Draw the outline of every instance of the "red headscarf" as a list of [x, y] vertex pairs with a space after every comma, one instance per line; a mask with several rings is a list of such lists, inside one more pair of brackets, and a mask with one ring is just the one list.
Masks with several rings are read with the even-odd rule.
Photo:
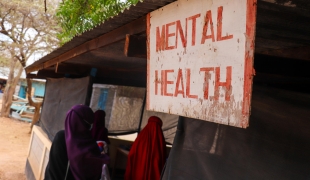
[[104, 141], [108, 144], [110, 144], [110, 142], [108, 138], [108, 131], [106, 127], [105, 129], [105, 118], [106, 114], [105, 111], [101, 110], [97, 110], [94, 114], [94, 121], [93, 126], [91, 130], [92, 136], [96, 141]]
[[96, 142], [91, 135], [90, 128], [94, 120], [94, 114], [92, 110], [88, 106], [82, 105], [75, 105], [68, 111], [65, 122], [65, 133], [67, 150], [68, 154], [68, 158], [70, 162], [70, 168], [75, 179], [84, 180], [97, 180], [100, 178], [102, 166], [103, 164], [107, 164], [110, 160], [108, 156], [100, 153], [98, 146]]
[[166, 146], [163, 134], [161, 127], [162, 127], [162, 123], [161, 119], [155, 116], [151, 116], [148, 121], [148, 123], [140, 133], [134, 142], [129, 153], [127, 163], [125, 176], [125, 180], [159, 180], [160, 178], [161, 172], [164, 166], [166, 158]]

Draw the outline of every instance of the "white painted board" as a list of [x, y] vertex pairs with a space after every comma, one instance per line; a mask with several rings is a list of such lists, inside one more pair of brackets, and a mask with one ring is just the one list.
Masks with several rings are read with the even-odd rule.
[[180, 0], [175, 2], [154, 11], [149, 14], [147, 20], [148, 49], [147, 100], [146, 99], [147, 110], [162, 112], [214, 122], [239, 127], [248, 127], [249, 121], [252, 78], [254, 73], [253, 66], [254, 43], [256, 12], [256, 0]]

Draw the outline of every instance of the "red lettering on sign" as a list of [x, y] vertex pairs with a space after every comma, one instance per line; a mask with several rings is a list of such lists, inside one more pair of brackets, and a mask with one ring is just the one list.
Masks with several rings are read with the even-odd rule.
[[192, 20], [192, 46], [196, 45], [195, 44], [196, 34], [196, 20], [199, 16], [200, 18], [200, 14], [196, 14], [196, 15], [189, 17], [188, 20]]
[[176, 46], [169, 46], [169, 37], [171, 37], [175, 36], [175, 32], [171, 33], [169, 33], [169, 27], [176, 24], [174, 23], [176, 22], [173, 22], [166, 24], [166, 40], [165, 38], [166, 42], [166, 48], [164, 49], [168, 50], [176, 48], [174, 47]]
[[[188, 21], [192, 21], [191, 25], [192, 29], [191, 40], [191, 46], [195, 46], [196, 42], [197, 20], [201, 14], [196, 14], [185, 19], [185, 28], [183, 29], [181, 25], [181, 21], [179, 20], [166, 24], [161, 27], [161, 34], [160, 31], [160, 27], [156, 27], [156, 52], [164, 50], [170, 50], [174, 49], [178, 47], [178, 40], [180, 36], [183, 47], [187, 47], [187, 43]], [[211, 39], [215, 43], [215, 36], [211, 10], [207, 10], [205, 18], [203, 27], [201, 40], [201, 44], [204, 44], [207, 39]], [[223, 6], [219, 6], [217, 13], [217, 22], [216, 41], [221, 41], [231, 39], [233, 38], [233, 35], [222, 36]], [[169, 46], [169, 39], [174, 44]], [[174, 30], [171, 26], [175, 26], [175, 32]], [[210, 28], [210, 34], [207, 33]], [[172, 40], [173, 36], [175, 39]]]
[[160, 30], [159, 27], [156, 27], [156, 52], [160, 51], [165, 50], [165, 25], [162, 26], [162, 30], [161, 32], [162, 32], [160, 35]]
[[164, 85], [166, 80], [165, 77], [164, 73], [165, 73], [162, 69], [161, 72], [161, 95], [164, 95]]
[[[184, 87], [183, 78], [183, 74], [181, 69], [178, 70], [178, 75], [176, 81], [175, 93], [174, 96], [177, 97], [179, 93], [180, 94], [181, 94], [183, 98], [185, 97], [184, 94]], [[181, 89], [179, 89], [180, 85], [181, 82]]]
[[222, 18], [223, 20], [222, 14], [223, 10], [223, 6], [219, 6], [221, 7], [218, 7], [218, 11], [217, 22], [218, 23], [217, 26], [217, 41], [227, 40], [228, 39], [232, 39], [233, 37], [233, 35], [227, 35], [223, 37], [222, 36]]
[[219, 99], [219, 87], [221, 86], [226, 88], [224, 88], [225, 92], [225, 99], [226, 101], [230, 101], [231, 89], [231, 82], [232, 70], [232, 66], [228, 66], [227, 68], [226, 66], [226, 82], [220, 82], [220, 67], [216, 67], [215, 70], [215, 86], [214, 99], [217, 100]]
[[[161, 70], [161, 80], [159, 80], [158, 74], [158, 70], [155, 70], [155, 95], [159, 95], [158, 90], [160, 84], [161, 88], [160, 96], [172, 96], [176, 97], [182, 94], [182, 98], [189, 98], [198, 99], [198, 95], [191, 94], [191, 69], [186, 69], [186, 75], [187, 76], [183, 77], [183, 73], [182, 69], [178, 69], [178, 73], [176, 79], [176, 81], [172, 80], [168, 80], [168, 75], [174, 72], [173, 68], [169, 70]], [[202, 84], [203, 90], [203, 97], [205, 100], [209, 99], [209, 89], [211, 77], [211, 73], [214, 74], [215, 79], [214, 88], [214, 100], [219, 100], [220, 87], [223, 87], [225, 94], [225, 101], [230, 101], [231, 93], [232, 85], [231, 87], [232, 70], [232, 66], [226, 66], [226, 81], [222, 82], [220, 80], [220, 67], [204, 67], [200, 68], [200, 72], [204, 72], [204, 83]], [[174, 94], [168, 92], [168, 85], [174, 85], [175, 84]], [[184, 77], [186, 80], [186, 86], [184, 90]], [[169, 76], [172, 77], [174, 76]]]
[[[187, 45], [187, 31], [185, 31], [185, 35], [184, 35], [180, 20], [176, 21], [176, 39], [175, 46], [177, 49], [178, 41], [178, 34], [180, 34], [180, 36], [182, 43], [183, 47], [186, 47]], [[185, 30], [187, 29], [187, 21], [186, 19]]]
[[199, 97], [196, 95], [191, 95], [190, 92], [190, 77], [191, 73], [190, 69], [186, 69], [186, 97], [188, 98], [192, 98], [196, 99]]
[[162, 85], [161, 86], [161, 95], [163, 95], [162, 81], [160, 81], [158, 76], [158, 72], [159, 71], [155, 70], [155, 95], [158, 95], [158, 84]]
[[[204, 24], [202, 36], [201, 40], [201, 44], [204, 44], [206, 39], [212, 39], [212, 42], [216, 41], [215, 40], [214, 35], [214, 31], [212, 17], [211, 11], [209, 11], [211, 10], [207, 11], [205, 19], [205, 23]], [[207, 31], [208, 31], [209, 24], [210, 24], [211, 34], [209, 35], [207, 35]]]
[[208, 99], [209, 95], [209, 80], [211, 79], [211, 75], [210, 72], [213, 71], [214, 71], [214, 67], [206, 67], [204, 68], [200, 68], [200, 72], [203, 71], [205, 72], [204, 81], [204, 85], [203, 89], [204, 93], [204, 99]]
[[168, 93], [167, 90], [167, 86], [168, 84], [172, 84], [175, 82], [173, 81], [168, 81], [167, 79], [168, 73], [172, 73], [175, 71], [173, 70], [163, 70], [164, 72], [164, 78], [165, 80], [163, 85], [164, 87], [164, 96], [173, 96], [173, 94], [172, 93]]

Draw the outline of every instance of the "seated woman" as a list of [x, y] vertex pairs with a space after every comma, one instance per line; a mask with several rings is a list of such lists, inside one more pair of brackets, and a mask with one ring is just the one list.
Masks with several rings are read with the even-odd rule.
[[63, 130], [59, 130], [61, 131], [57, 132], [54, 138], [50, 151], [49, 157], [49, 161], [46, 167], [44, 180], [57, 180], [61, 179], [70, 180], [74, 180], [73, 176], [71, 172], [68, 168], [68, 159], [66, 146], [65, 135], [65, 131]]
[[94, 114], [94, 122], [91, 131], [92, 137], [97, 141], [103, 141], [107, 144], [105, 144], [101, 147], [104, 148], [101, 150], [105, 152], [103, 153], [107, 153], [108, 151], [108, 144], [110, 144], [110, 142], [108, 136], [108, 130], [105, 126], [105, 118], [106, 114], [105, 111], [101, 110], [97, 110]]
[[162, 123], [161, 119], [155, 116], [151, 116], [148, 121], [148, 123], [138, 135], [132, 146], [128, 155], [128, 157], [125, 175], [125, 180], [159, 180], [160, 178], [161, 172], [164, 166], [166, 158], [166, 145], [165, 141], [161, 127], [162, 127]]
[[92, 110], [88, 106], [82, 105], [75, 105], [68, 111], [67, 116], [65, 122], [65, 129], [66, 143], [68, 155], [68, 158], [70, 162], [70, 169], [75, 179], [84, 180], [96, 180], [100, 179], [103, 164], [108, 164], [110, 160], [109, 156], [101, 153], [96, 142], [93, 138], [90, 130], [91, 126], [94, 121], [94, 114]]
[[[45, 171], [45, 180], [55, 180], [64, 179], [68, 180], [81, 179], [93, 179], [97, 180], [100, 179], [101, 173], [101, 169], [103, 165], [109, 162], [109, 157], [106, 155], [101, 155], [100, 151], [95, 140], [91, 135], [90, 127], [94, 120], [94, 114], [92, 110], [87, 106], [81, 105], [75, 105], [67, 112], [67, 116], [65, 122], [65, 130], [61, 130], [57, 132], [53, 141], [51, 148], [49, 157], [49, 161]], [[70, 167], [69, 169], [68, 162], [70, 159]]]

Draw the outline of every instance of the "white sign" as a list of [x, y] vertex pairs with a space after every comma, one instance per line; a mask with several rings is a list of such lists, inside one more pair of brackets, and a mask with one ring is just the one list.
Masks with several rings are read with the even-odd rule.
[[179, 0], [155, 11], [148, 14], [147, 30], [148, 40], [148, 65], [147, 100], [146, 104], [148, 110], [169, 113], [224, 124], [247, 128], [249, 116], [253, 71], [253, 64], [256, 6], [256, 0]]

